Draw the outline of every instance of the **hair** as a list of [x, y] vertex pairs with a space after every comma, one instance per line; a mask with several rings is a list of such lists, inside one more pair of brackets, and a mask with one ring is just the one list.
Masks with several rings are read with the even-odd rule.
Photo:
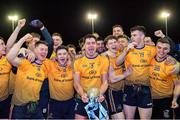
[[41, 36], [37, 33], [33, 32], [31, 33], [32, 37], [36, 37], [40, 39]]
[[117, 28], [115, 27], [120, 27], [123, 31], [123, 27], [121, 25], [117, 24], [113, 26], [112, 29]]
[[75, 45], [71, 44], [69, 44], [68, 43], [67, 48], [72, 48], [76, 49]]
[[56, 50], [56, 54], [58, 51], [59, 50], [63, 49], [66, 50], [68, 53], [68, 48], [66, 46], [62, 45], [60, 46], [58, 46]]
[[113, 39], [117, 40], [117, 37], [116, 37], [112, 35], [108, 35], [105, 39], [104, 41], [105, 45], [109, 42], [108, 41]]
[[35, 44], [35, 48], [39, 46], [41, 44], [46, 45], [48, 48], [48, 43], [45, 41], [39, 40], [41, 41], [37, 41]]
[[169, 39], [166, 37], [162, 38], [161, 38], [157, 40], [156, 44], [159, 42], [169, 44], [170, 45]]
[[96, 41], [97, 41], [96, 37], [92, 34], [88, 34], [84, 36], [83, 39], [83, 46], [85, 44], [86, 40], [86, 39], [90, 38], [94, 38], [95, 40]]
[[4, 41], [4, 38], [0, 36], [0, 39]]
[[129, 37], [125, 35], [121, 35], [117, 36], [117, 39], [122, 38], [128, 39], [126, 40], [129, 41]]
[[104, 41], [102, 37], [100, 35], [97, 39], [97, 41]]
[[146, 34], [146, 30], [144, 26], [141, 26], [137, 25], [135, 26], [131, 28], [130, 27], [130, 32], [136, 31], [137, 30], [141, 32], [145, 35]]
[[52, 36], [58, 36], [62, 38], [61, 34], [59, 33], [53, 33]]
[[83, 36], [82, 38], [78, 40], [79, 47], [82, 48], [84, 44], [83, 42], [84, 40]]

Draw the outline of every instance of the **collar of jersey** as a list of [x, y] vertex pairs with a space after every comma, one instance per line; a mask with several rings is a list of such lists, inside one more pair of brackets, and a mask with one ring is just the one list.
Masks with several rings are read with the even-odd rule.
[[37, 58], [35, 58], [35, 59], [32, 63], [39, 65], [42, 65], [42, 63], [38, 63], [37, 60]]
[[89, 59], [95, 59], [98, 55], [98, 53], [95, 57], [91, 58], [87, 57], [85, 53], [85, 57]]
[[145, 43], [144, 46], [140, 48], [134, 48], [139, 50], [142, 49], [145, 47]]
[[159, 62], [156, 58], [156, 56], [154, 57], [157, 63], [158, 62], [159, 63], [164, 61], [165, 59], [166, 61], [167, 56], [165, 57], [160, 61]]

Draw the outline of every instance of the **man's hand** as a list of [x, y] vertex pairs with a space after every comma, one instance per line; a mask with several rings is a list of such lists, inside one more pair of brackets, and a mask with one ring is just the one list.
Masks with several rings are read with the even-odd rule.
[[31, 62], [33, 62], [35, 59], [35, 54], [34, 53], [30, 51], [29, 53], [28, 51], [27, 59]]
[[31, 34], [27, 33], [29, 34], [27, 34], [20, 39], [24, 39], [27, 43], [28, 42], [32, 41], [33, 38]]
[[18, 27], [22, 28], [22, 26], [23, 28], [26, 22], [26, 19], [20, 19], [22, 20], [18, 20]]
[[154, 32], [155, 36], [159, 37], [164, 38], [165, 36], [162, 31], [163, 30], [158, 30]]
[[105, 98], [103, 95], [99, 95], [98, 100], [98, 102], [103, 102]]
[[88, 103], [89, 99], [86, 93], [84, 93], [81, 97], [81, 98], [84, 103]]
[[137, 46], [137, 43], [133, 42], [131, 43], [129, 43], [127, 47], [127, 51], [130, 51], [128, 50], [135, 48], [133, 47]]
[[30, 22], [30, 26], [41, 29], [44, 25], [43, 24], [39, 19], [35, 19], [37, 20], [34, 20]]
[[178, 103], [174, 100], [173, 99], [171, 108], [175, 109], [175, 108], [179, 107]]

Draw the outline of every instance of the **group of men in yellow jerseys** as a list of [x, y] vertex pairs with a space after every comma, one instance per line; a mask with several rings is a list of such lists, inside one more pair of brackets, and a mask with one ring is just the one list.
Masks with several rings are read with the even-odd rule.
[[[63, 46], [57, 46], [54, 50], [54, 60], [47, 59], [49, 44], [43, 41], [36, 41], [33, 46], [34, 49], [26, 53], [36, 59], [28, 59], [25, 57], [22, 58], [18, 57], [19, 51], [24, 42], [32, 42], [33, 38], [31, 34], [27, 34], [14, 44], [18, 31], [24, 26], [25, 22], [22, 20], [17, 28], [17, 33], [8, 45], [6, 49], [3, 39], [0, 39], [0, 80], [2, 81], [0, 84], [0, 114], [1, 118], [8, 118], [7, 113], [9, 113], [8, 105], [9, 101], [8, 97], [9, 95], [8, 90], [9, 78], [12, 65], [17, 67], [17, 71], [16, 78], [14, 82], [14, 90], [12, 100], [11, 102], [12, 106], [10, 118], [17, 119], [39, 119], [44, 118], [43, 113], [43, 109], [39, 106], [41, 88], [46, 78], [48, 78], [49, 91], [50, 95], [49, 101], [48, 118], [57, 119], [87, 119], [88, 117], [84, 107], [88, 104], [90, 98], [87, 93], [90, 88], [99, 88], [99, 95], [97, 101], [101, 103], [103, 107], [107, 110], [111, 119], [133, 119], [137, 108], [141, 119], [160, 118], [172, 118], [172, 108], [177, 108], [178, 106], [177, 100], [180, 93], [180, 82], [178, 74], [180, 66], [178, 62], [167, 54], [170, 52], [170, 45], [167, 38], [165, 37], [157, 41], [156, 47], [151, 45], [145, 45], [144, 41], [145, 35], [145, 28], [142, 26], [136, 26], [131, 29], [131, 42], [128, 44], [128, 39], [124, 34], [121, 26], [113, 26], [113, 35], [107, 36], [104, 42], [108, 50], [102, 54], [97, 53], [97, 39], [94, 35], [88, 34], [83, 39], [83, 43], [84, 53], [81, 57], [76, 59], [73, 64], [69, 59], [70, 59], [67, 47]], [[8, 50], [6, 54], [5, 50]]]

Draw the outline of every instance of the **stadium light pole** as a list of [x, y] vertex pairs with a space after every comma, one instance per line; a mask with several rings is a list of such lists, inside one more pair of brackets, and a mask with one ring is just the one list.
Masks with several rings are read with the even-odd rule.
[[15, 26], [15, 22], [18, 20], [18, 16], [16, 15], [10, 15], [9, 17], [8, 15], [8, 19], [12, 22], [12, 31], [14, 31]]
[[94, 20], [98, 19], [97, 18], [97, 14], [95, 13], [88, 13], [87, 17], [89, 18], [87, 19], [91, 20], [91, 23], [92, 33], [94, 33]]
[[166, 37], [168, 34], [168, 18], [170, 15], [170, 13], [164, 11], [164, 12], [161, 13], [161, 17], [165, 19], [165, 25], [166, 33]]

